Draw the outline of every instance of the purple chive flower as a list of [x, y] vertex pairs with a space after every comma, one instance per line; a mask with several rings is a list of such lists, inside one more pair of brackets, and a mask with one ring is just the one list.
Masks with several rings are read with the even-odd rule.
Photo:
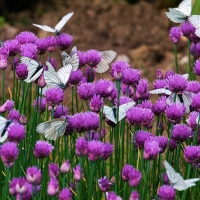
[[103, 143], [99, 141], [91, 140], [93, 141], [89, 141], [88, 144], [88, 159], [92, 161], [96, 161], [99, 157], [101, 153], [101, 150], [103, 146]]
[[108, 100], [112, 103], [114, 104], [117, 100], [118, 94], [118, 90], [114, 87], [112, 91], [108, 97]]
[[184, 104], [177, 102], [179, 103], [173, 103], [168, 106], [165, 111], [167, 117], [169, 121], [175, 124], [180, 123], [181, 120], [184, 114], [185, 114], [186, 108], [184, 105]]
[[74, 168], [73, 167], [74, 179], [74, 180], [78, 182], [79, 181], [84, 177], [83, 169], [81, 168], [79, 164]]
[[151, 138], [146, 139], [144, 145], [144, 151], [143, 155], [144, 159], [151, 160], [155, 159], [159, 153], [160, 153], [161, 149], [159, 146], [159, 142], [155, 139], [153, 137], [149, 137]]
[[170, 91], [177, 93], [182, 93], [185, 89], [186, 91], [187, 85], [187, 79], [183, 76], [179, 74], [174, 74], [176, 75], [169, 76], [166, 80], [167, 83]]
[[146, 109], [137, 107], [133, 107], [127, 111], [126, 114], [127, 120], [131, 125], [135, 126], [142, 125], [146, 127], [148, 127], [152, 126], [154, 116], [153, 112], [149, 109]]
[[40, 140], [36, 142], [34, 150], [34, 156], [38, 158], [44, 158], [48, 156], [49, 156], [49, 155], [52, 151], [54, 148], [50, 143]]
[[142, 104], [137, 104], [136, 107], [138, 107], [146, 109], [152, 109], [152, 105], [153, 107], [151, 100], [144, 100], [140, 103]]
[[43, 72], [37, 80], [37, 83], [40, 88], [44, 88], [46, 86], [46, 82], [44, 78], [44, 74]]
[[105, 175], [104, 178], [100, 178], [98, 181], [98, 184], [101, 191], [105, 193], [106, 192], [109, 190], [112, 185], [112, 184], [106, 177]]
[[47, 90], [46, 91], [45, 93], [47, 104], [51, 106], [55, 106], [61, 104], [64, 98], [64, 93], [62, 89], [58, 88], [51, 88]]
[[101, 60], [102, 56], [100, 52], [98, 50], [90, 49], [92, 50], [87, 50], [89, 51], [85, 52], [85, 56], [86, 62], [88, 65], [93, 67], [97, 65]]
[[168, 143], [168, 138], [167, 138], [164, 136], [158, 136], [153, 138], [158, 142], [160, 148], [160, 152], [158, 153], [162, 153], [166, 150]]
[[12, 142], [5, 142], [5, 143], [1, 145], [0, 151], [0, 155], [2, 160], [5, 164], [9, 164], [8, 165], [16, 160], [18, 156], [19, 152], [19, 150], [16, 143]]
[[122, 200], [122, 199], [119, 195], [118, 197], [114, 191], [110, 191], [112, 192], [107, 193], [109, 192], [106, 192], [106, 200]]
[[55, 59], [51, 57], [49, 57], [48, 60], [55, 70], [56, 70], [56, 64], [57, 66]]
[[11, 195], [16, 195], [16, 188], [15, 190], [16, 186], [17, 183], [18, 179], [19, 178], [12, 178], [12, 180], [9, 185], [9, 191]]
[[189, 118], [185, 121], [187, 122], [189, 127], [193, 129], [191, 130], [195, 130], [197, 125], [197, 124], [196, 120], [199, 114], [198, 112], [194, 111], [190, 113]]
[[22, 200], [20, 199], [25, 200], [31, 200], [32, 194], [33, 194], [39, 191], [40, 190], [40, 186], [35, 187], [37, 188], [32, 188], [32, 185], [28, 183], [26, 183], [27, 185], [27, 191], [23, 194], [17, 193], [16, 196], [16, 200]]
[[85, 136], [85, 138], [88, 142], [89, 141], [93, 140], [98, 141], [100, 136], [99, 133], [92, 131], [88, 132]]
[[0, 54], [1, 56], [5, 56], [7, 58], [9, 55], [9, 50], [4, 47], [0, 47]]
[[103, 145], [102, 145], [99, 157], [103, 160], [107, 160], [108, 157], [112, 154], [113, 150], [113, 145], [109, 143], [103, 143]]
[[60, 193], [59, 196], [59, 200], [71, 200], [72, 198], [72, 194], [70, 190], [71, 189], [65, 188], [63, 188]]
[[191, 42], [194, 42], [192, 43], [197, 44], [200, 40], [200, 39], [194, 32], [190, 37]]
[[161, 70], [159, 69], [158, 69], [156, 74], [156, 78], [159, 79], [164, 79], [164, 76]]
[[47, 48], [47, 42], [45, 38], [38, 38], [35, 42], [36, 45], [38, 50], [38, 54], [41, 55], [42, 55], [46, 52]]
[[86, 63], [86, 56], [85, 58], [86, 53], [82, 51], [78, 50], [79, 63], [80, 67], [83, 67]]
[[55, 36], [48, 36], [45, 38], [47, 45], [47, 49], [49, 52], [53, 52], [55, 49], [57, 43], [56, 40]]
[[19, 50], [19, 44], [18, 40], [12, 39], [13, 40], [8, 40], [4, 42], [4, 47], [9, 50], [9, 56], [13, 56], [12, 57], [16, 55], [17, 55], [17, 54]]
[[18, 79], [23, 80], [27, 78], [28, 74], [28, 72], [27, 65], [22, 63], [23, 64], [19, 63], [16, 67], [16, 75]]
[[103, 99], [99, 96], [101, 95], [95, 95], [91, 98], [90, 103], [90, 107], [91, 111], [96, 112], [100, 112], [101, 109], [103, 105]]
[[39, 185], [41, 183], [42, 173], [41, 175], [41, 170], [37, 168], [39, 167], [34, 166], [32, 167], [28, 167], [26, 171], [26, 178], [27, 182], [29, 182], [31, 184], [35, 185]]
[[94, 69], [88, 66], [85, 71], [85, 75], [86, 79], [87, 82], [91, 82], [94, 81], [95, 77], [95, 73]]
[[163, 96], [159, 98], [152, 107], [152, 112], [157, 116], [158, 116], [165, 112], [166, 106], [167, 108], [166, 98], [167, 97]]
[[77, 71], [72, 71], [70, 77], [68, 81], [69, 84], [73, 86], [78, 84], [81, 80], [83, 76], [82, 71], [80, 70], [75, 70]]
[[172, 27], [170, 30], [170, 38], [174, 44], [178, 44], [180, 40], [181, 36], [181, 28], [179, 27]]
[[72, 36], [66, 33], [62, 33], [60, 34], [56, 37], [56, 41], [59, 49], [61, 50], [65, 50], [68, 49], [71, 44], [72, 44], [73, 38]]
[[181, 29], [183, 36], [188, 37], [186, 38], [190, 38], [191, 35], [195, 33], [195, 29], [192, 25], [192, 24], [189, 23], [191, 22], [186, 21], [181, 24]]
[[49, 182], [48, 183], [48, 187], [47, 191], [48, 195], [54, 197], [52, 196], [56, 196], [59, 192], [59, 184], [57, 180], [52, 178], [52, 180], [51, 178]]
[[111, 65], [111, 69], [110, 73], [112, 77], [116, 80], [121, 80], [123, 78], [123, 74], [124, 70], [129, 69], [130, 67], [130, 66], [127, 62], [123, 61], [116, 61]]
[[194, 73], [199, 76], [200, 76], [200, 60], [197, 60], [194, 65]]
[[140, 79], [138, 84], [136, 88], [135, 98], [137, 99], [141, 99], [144, 100], [148, 98], [149, 98], [148, 84], [148, 80], [144, 79]]
[[21, 33], [17, 35], [15, 39], [19, 41], [18, 42], [22, 45], [26, 43], [35, 43], [35, 42], [37, 38], [35, 34], [31, 32], [25, 31], [23, 32], [21, 32]]
[[191, 105], [192, 109], [198, 111], [199, 113], [200, 109], [200, 103], [199, 99], [200, 97], [200, 93], [196, 93], [198, 94], [194, 94], [192, 98], [192, 102]]
[[172, 70], [168, 70], [165, 74], [165, 78], [166, 80], [169, 76], [177, 74], [173, 71]]
[[8, 119], [16, 122], [19, 122], [20, 116], [20, 114], [18, 110], [13, 109], [13, 110], [10, 111], [7, 117]]
[[28, 184], [25, 178], [23, 177], [19, 177], [17, 180], [16, 186], [15, 187], [16, 193], [22, 194], [21, 195], [26, 193], [28, 189]]
[[95, 92], [95, 85], [92, 83], [83, 83], [79, 85], [77, 91], [77, 92], [79, 96], [82, 100], [88, 100], [92, 98]]
[[20, 124], [25, 125], [27, 124], [27, 118], [23, 113], [20, 117], [19, 122]]
[[47, 102], [45, 97], [42, 97], [42, 100], [41, 97], [39, 97], [35, 100], [34, 99], [33, 105], [34, 107], [39, 113], [43, 113], [44, 112], [46, 108]]
[[154, 135], [146, 131], [140, 130], [136, 132], [135, 135], [134, 140], [137, 147], [142, 148], [144, 147], [144, 143], [149, 137], [153, 137]]
[[132, 102], [132, 99], [126, 96], [121, 96], [120, 99], [120, 105], [126, 104], [127, 103]]
[[190, 81], [189, 80], [188, 85], [186, 89], [186, 91], [193, 92], [191, 93], [196, 93], [200, 92], [200, 83], [197, 81]]
[[128, 179], [129, 177], [128, 181], [129, 185], [133, 187], [135, 187], [139, 185], [140, 180], [142, 177], [142, 173], [138, 170], [134, 168], [133, 169], [129, 171]]
[[136, 86], [139, 82], [141, 74], [142, 73], [138, 70], [136, 69], [128, 68], [124, 70], [123, 68], [123, 77], [122, 82], [127, 85], [132, 86]]
[[29, 43], [27, 43], [22, 45], [21, 44], [20, 51], [21, 56], [25, 56], [30, 58], [33, 59], [37, 59], [37, 50], [38, 52], [37, 47], [35, 44]]
[[169, 185], [170, 183], [170, 181], [168, 177], [167, 173], [163, 173], [161, 174], [160, 174], [159, 178], [161, 182], [162, 180], [164, 184]]
[[65, 174], [69, 172], [70, 170], [70, 162], [71, 161], [67, 160], [61, 165], [60, 169], [61, 173]]
[[56, 179], [59, 175], [59, 168], [57, 164], [55, 163], [50, 163], [48, 166], [49, 171], [49, 175], [50, 179], [53, 178], [51, 179]]
[[112, 92], [115, 86], [114, 85], [112, 81], [103, 79], [98, 80], [95, 84], [95, 90], [96, 94], [101, 96], [102, 97], [106, 98], [106, 97], [110, 96], [110, 95]]
[[196, 44], [192, 43], [191, 47], [190, 45], [190, 50], [191, 56], [192, 54], [194, 58], [197, 59], [200, 57], [200, 44], [198, 43]]
[[76, 155], [79, 156], [83, 156], [87, 155], [88, 151], [88, 143], [84, 137], [79, 137], [76, 141], [76, 146], [75, 144], [76, 148]]
[[68, 112], [68, 111], [67, 107], [62, 105], [57, 105], [59, 106], [56, 106], [54, 113], [54, 118], [59, 118], [63, 116], [67, 116]]
[[158, 192], [158, 193], [160, 200], [175, 200], [175, 196], [176, 194], [174, 188], [172, 186], [164, 185], [162, 186], [161, 186]]
[[17, 123], [13, 123], [13, 124], [9, 126], [7, 130], [8, 132], [8, 139], [9, 141], [18, 143], [25, 138], [25, 134], [26, 134], [25, 128], [24, 126]]
[[67, 116], [68, 118], [68, 124], [65, 130], [64, 136], [65, 135], [71, 135], [73, 132], [72, 121], [72, 119], [73, 121], [72, 116]]
[[0, 55], [0, 69], [5, 70], [7, 67], [8, 66], [7, 61], [7, 56], [3, 55]]
[[129, 175], [130, 171], [134, 169], [133, 166], [126, 164], [125, 165], [122, 170], [122, 179], [126, 181], [130, 180], [129, 179]]
[[172, 135], [172, 139], [178, 142], [183, 142], [187, 140], [192, 134], [192, 129], [187, 126], [184, 124], [177, 124], [173, 126]]
[[167, 86], [167, 83], [165, 79], [158, 79], [154, 82], [153, 83], [154, 89], [158, 89], [163, 88]]
[[140, 200], [140, 197], [138, 192], [136, 191], [132, 191], [131, 196], [130, 194], [129, 200]]
[[127, 85], [122, 83], [121, 86], [121, 91], [124, 96], [127, 96], [131, 98], [134, 94], [134, 90], [133, 87]]
[[100, 119], [99, 115], [95, 114], [97, 113], [91, 112], [85, 112], [83, 113], [78, 113], [71, 117], [71, 121], [73, 129], [78, 132], [81, 132], [93, 130], [97, 129], [99, 127]]
[[198, 146], [186, 146], [184, 150], [184, 155], [186, 162], [191, 163], [199, 163], [200, 161], [200, 147]]
[[10, 100], [8, 100], [1, 106], [0, 107], [0, 113], [4, 113], [8, 111], [11, 111], [14, 107], [14, 101]]
[[169, 151], [174, 151], [176, 148], [178, 144], [175, 140], [171, 139], [168, 141], [170, 142], [169, 147]]

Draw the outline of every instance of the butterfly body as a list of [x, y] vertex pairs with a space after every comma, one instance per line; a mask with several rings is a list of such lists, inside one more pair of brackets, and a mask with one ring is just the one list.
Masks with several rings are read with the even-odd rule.
[[7, 129], [12, 123], [12, 121], [10, 120], [5, 119], [5, 118], [0, 116], [0, 143], [4, 142], [7, 138], [8, 134]]
[[115, 106], [112, 108], [113, 112], [114, 118], [117, 119], [117, 108]]

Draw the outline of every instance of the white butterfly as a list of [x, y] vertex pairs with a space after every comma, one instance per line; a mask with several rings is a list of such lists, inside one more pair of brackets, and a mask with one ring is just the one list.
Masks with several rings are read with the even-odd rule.
[[77, 51], [77, 47], [75, 46], [74, 46], [71, 51], [70, 55], [63, 51], [61, 54], [62, 61], [62, 65], [64, 66], [68, 64], [71, 64], [72, 66], [72, 71], [76, 71], [79, 67], [79, 59]]
[[199, 38], [200, 36], [200, 15], [192, 15], [192, 16], [188, 18], [190, 19], [188, 19], [191, 24], [196, 28], [195, 33]]
[[170, 95], [173, 93], [166, 87], [162, 88], [156, 89], [149, 91], [150, 94], [161, 94]]
[[43, 65], [42, 65], [36, 61], [28, 57], [24, 57], [26, 56], [20, 58], [21, 63], [26, 64], [28, 69], [28, 76], [24, 81], [28, 83], [35, 81], [38, 77], [39, 78], [43, 71]]
[[44, 122], [40, 124], [36, 127], [36, 131], [41, 134], [45, 136], [45, 138], [46, 138], [50, 140], [55, 140], [59, 137], [63, 135], [64, 135], [66, 128], [68, 124], [68, 120], [67, 119], [57, 118], [46, 122]]
[[[103, 106], [103, 112], [106, 116], [108, 119], [116, 124], [117, 122], [117, 107], [115, 106], [113, 107]], [[130, 102], [119, 106], [119, 114], [118, 121], [122, 120], [126, 115], [126, 113], [131, 107], [135, 106], [136, 103], [134, 102]]]
[[179, 191], [186, 190], [188, 188], [197, 185], [193, 182], [196, 182], [200, 180], [199, 178], [196, 178], [184, 180], [182, 176], [179, 173], [175, 172], [175, 171], [171, 165], [165, 160], [164, 163], [165, 168], [167, 173], [167, 175], [170, 181], [170, 183], [173, 187], [175, 189]]
[[100, 51], [102, 57], [100, 62], [99, 63], [96, 68], [93, 69], [98, 73], [102, 73], [106, 72], [109, 68], [109, 67], [108, 63], [109, 64], [113, 61], [117, 54], [115, 51], [111, 50], [108, 50], [104, 51]]
[[192, 9], [192, 0], [184, 0], [179, 4], [178, 8], [169, 8], [169, 12], [166, 12], [166, 16], [172, 21], [176, 23], [181, 23], [188, 20], [188, 17], [190, 17]]
[[12, 121], [11, 120], [7, 120], [6, 118], [0, 116], [0, 143], [4, 142], [7, 138], [8, 136], [7, 128], [12, 124]]
[[35, 26], [45, 31], [55, 33], [57, 35], [59, 35], [60, 31], [63, 27], [68, 21], [72, 16], [73, 14], [73, 12], [66, 14], [58, 23], [55, 27], [54, 29], [50, 27], [45, 25], [33, 24]]

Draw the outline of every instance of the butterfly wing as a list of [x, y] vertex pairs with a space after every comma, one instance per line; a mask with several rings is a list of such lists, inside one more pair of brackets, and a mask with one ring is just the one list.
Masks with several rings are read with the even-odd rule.
[[125, 104], [119, 106], [119, 114], [118, 121], [122, 120], [126, 115], [126, 113], [131, 107], [135, 106], [136, 103], [134, 102], [129, 102]]
[[36, 131], [41, 134], [45, 136], [45, 138], [49, 139], [50, 140], [55, 140], [59, 137], [63, 135], [66, 129], [67, 123], [64, 119], [57, 118], [59, 119], [55, 119], [45, 122], [44, 122], [40, 124], [36, 127]]
[[45, 31], [55, 33], [56, 30], [50, 27], [45, 25], [33, 24], [35, 26]]
[[191, 24], [196, 28], [195, 34], [199, 37], [200, 37], [200, 15], [193, 15], [188, 18], [188, 19]]
[[186, 106], [186, 113], [190, 113], [190, 106], [192, 102], [192, 98], [194, 94], [194, 93], [188, 91], [184, 91], [182, 95], [184, 105]]
[[103, 113], [107, 116], [105, 117], [116, 124], [116, 119], [114, 115], [113, 110], [112, 108], [104, 105], [103, 108]]
[[188, 179], [184, 181], [185, 183], [188, 187], [194, 186], [197, 185], [193, 182], [196, 182], [200, 180], [200, 178], [194, 178], [192, 179]]
[[7, 130], [6, 132], [5, 130], [8, 120], [3, 117], [0, 116], [0, 143], [4, 142], [7, 138], [8, 134]]
[[72, 65], [71, 64], [67, 64], [67, 65], [59, 69], [57, 73], [63, 85], [66, 85], [70, 77], [70, 76], [72, 69]]
[[98, 73], [102, 73], [106, 72], [109, 68], [109, 65], [108, 64], [112, 62], [116, 56], [118, 54], [115, 51], [111, 50], [108, 50], [104, 51], [100, 51], [100, 52], [102, 56], [100, 63], [98, 64], [96, 68], [93, 69]]
[[72, 16], [73, 14], [73, 12], [67, 14], [63, 17], [62, 18], [55, 27], [55, 30], [59, 32], [60, 32], [60, 31], [63, 27], [68, 21]]
[[169, 12], [166, 12], [166, 16], [172, 21], [176, 23], [181, 23], [185, 21], [186, 20], [186, 16], [181, 12], [173, 8], [169, 8]]
[[184, 0], [179, 4], [178, 8], [174, 8], [177, 10], [182, 13], [186, 16], [190, 16], [191, 15], [192, 7], [192, 0]]
[[173, 93], [171, 91], [165, 88], [160, 88], [158, 89], [157, 89], [149, 91], [150, 94], [163, 94], [170, 95]]

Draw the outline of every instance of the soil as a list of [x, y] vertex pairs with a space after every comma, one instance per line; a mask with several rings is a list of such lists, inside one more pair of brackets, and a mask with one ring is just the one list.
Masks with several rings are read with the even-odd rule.
[[[103, 0], [87, 0], [83, 1], [79, 0], [57, 0], [50, 3], [42, 2], [36, 4], [28, 9], [17, 12], [9, 12], [9, 24], [6, 23], [1, 30], [2, 40], [15, 38], [15, 35], [23, 31], [32, 31], [39, 37], [44, 37], [51, 34], [32, 26], [33, 23], [54, 27], [61, 18], [66, 14], [73, 11], [74, 15], [63, 28], [62, 31], [70, 34], [74, 37], [73, 45], [75, 45], [81, 50], [87, 50], [91, 48], [102, 50], [112, 49], [118, 53], [117, 59], [124, 59], [130, 62], [132, 68], [142, 69], [137, 59], [138, 58], [145, 68], [149, 76], [153, 79], [156, 77], [156, 70], [161, 68], [164, 72], [170, 69], [175, 69], [174, 65], [173, 44], [170, 40], [169, 35], [169, 30], [174, 24], [166, 17], [165, 13], [168, 9], [161, 9], [157, 6], [159, 1], [154, 0], [150, 2], [141, 0], [134, 4], [129, 4], [125, 1]], [[178, 59], [187, 62], [186, 54], [187, 42], [183, 37], [178, 46]], [[110, 77], [108, 72], [104, 75], [100, 75], [97, 77]], [[184, 74], [183, 62], [179, 64]], [[58, 60], [59, 56], [60, 55], [56, 55]]]

